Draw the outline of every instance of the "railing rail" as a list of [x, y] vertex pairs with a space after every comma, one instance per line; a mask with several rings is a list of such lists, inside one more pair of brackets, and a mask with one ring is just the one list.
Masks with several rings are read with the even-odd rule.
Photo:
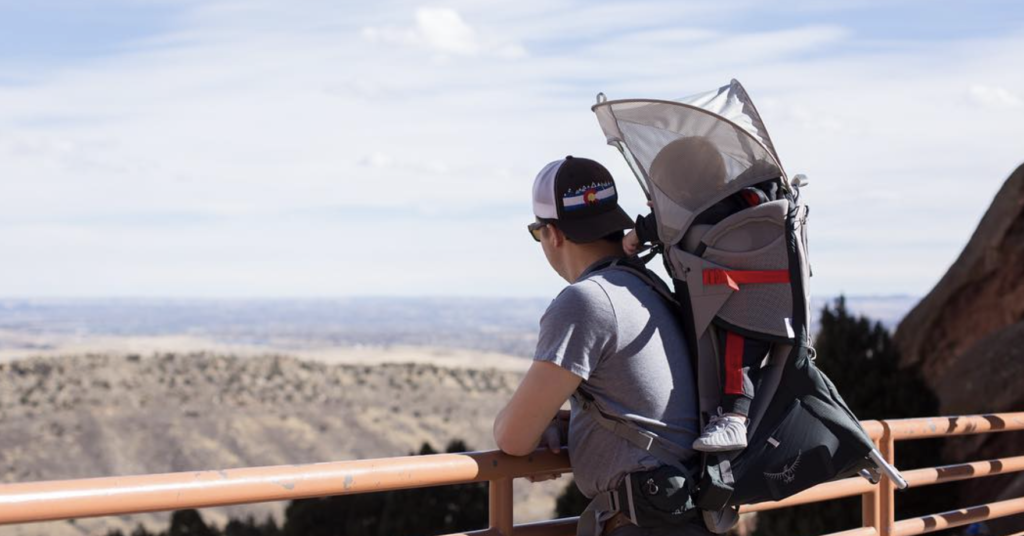
[[[174, 510], [469, 483], [489, 481], [489, 528], [471, 533], [501, 536], [540, 536], [574, 534], [576, 518], [562, 519], [515, 526], [513, 520], [512, 479], [572, 471], [567, 455], [540, 451], [525, 457], [513, 457], [497, 451], [458, 454], [444, 454], [280, 466], [10, 484], [0, 485], [0, 524], [6, 524]], [[820, 485], [784, 500], [744, 506], [740, 512], [758, 512], [858, 495], [862, 497], [863, 526], [827, 536], [905, 536], [916, 535], [1024, 512], [1024, 497], [932, 515], [895, 521], [894, 486], [884, 475], [877, 486], [861, 478], [851, 478]], [[861, 423], [888, 462], [894, 462], [895, 441], [996, 432], [1024, 430], [1024, 412], [968, 416], [869, 421]], [[1024, 455], [1006, 458], [911, 470], [903, 473], [911, 488], [968, 479], [1024, 471]]]
[[[293, 465], [37, 482], [0, 485], [0, 524], [128, 514], [340, 495], [490, 481], [492, 521], [511, 517], [511, 495], [500, 497], [504, 490], [511, 491], [511, 478], [570, 471], [568, 456], [539, 451], [529, 457], [513, 457], [497, 451], [459, 454], [442, 454]], [[507, 510], [508, 514], [493, 510]]]

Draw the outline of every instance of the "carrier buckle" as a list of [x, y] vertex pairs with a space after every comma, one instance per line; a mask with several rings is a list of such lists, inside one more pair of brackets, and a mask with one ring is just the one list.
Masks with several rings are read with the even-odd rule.
[[705, 269], [703, 272], [703, 284], [707, 286], [726, 285], [736, 291], [739, 291], [739, 286], [736, 282], [730, 275], [729, 271], [721, 269]]

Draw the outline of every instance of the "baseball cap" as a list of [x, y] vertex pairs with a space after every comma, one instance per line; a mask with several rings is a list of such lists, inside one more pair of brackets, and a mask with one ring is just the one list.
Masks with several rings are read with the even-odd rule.
[[533, 209], [536, 217], [556, 221], [559, 229], [572, 241], [578, 243], [592, 242], [613, 232], [632, 228], [634, 224], [632, 220], [618, 204], [615, 183], [607, 169], [599, 163], [589, 159], [570, 156], [547, 164], [536, 177], [533, 188]]

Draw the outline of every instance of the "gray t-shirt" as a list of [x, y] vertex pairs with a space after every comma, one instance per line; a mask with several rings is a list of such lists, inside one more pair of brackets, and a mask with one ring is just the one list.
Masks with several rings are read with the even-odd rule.
[[[552, 362], [583, 378], [580, 388], [593, 397], [597, 406], [606, 412], [628, 418], [644, 428], [689, 450], [699, 433], [697, 393], [689, 354], [682, 331], [662, 297], [633, 273], [612, 267], [593, 271], [603, 260], [583, 273], [577, 281], [563, 290], [552, 302], [541, 319], [539, 340], [534, 360]], [[588, 497], [617, 486], [624, 474], [661, 465], [658, 460], [602, 427], [573, 400], [569, 433], [569, 453], [577, 486]]]

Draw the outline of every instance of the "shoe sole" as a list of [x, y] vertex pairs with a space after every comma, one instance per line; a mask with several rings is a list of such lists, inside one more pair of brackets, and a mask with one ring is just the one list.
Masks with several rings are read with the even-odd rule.
[[744, 450], [747, 446], [746, 444], [738, 446], [733, 445], [725, 446], [721, 446], [693, 445], [692, 448], [697, 451], [704, 452], [724, 452], [738, 450]]

